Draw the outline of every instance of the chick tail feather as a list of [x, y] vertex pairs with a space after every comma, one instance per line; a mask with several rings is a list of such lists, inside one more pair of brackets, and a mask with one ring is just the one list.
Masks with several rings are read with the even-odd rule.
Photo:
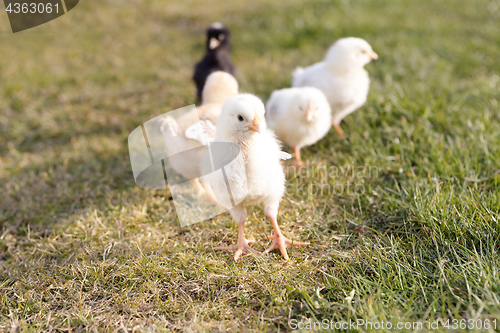
[[287, 160], [291, 158], [292, 156], [289, 154], [285, 152], [281, 151], [279, 154], [280, 159], [283, 160]]

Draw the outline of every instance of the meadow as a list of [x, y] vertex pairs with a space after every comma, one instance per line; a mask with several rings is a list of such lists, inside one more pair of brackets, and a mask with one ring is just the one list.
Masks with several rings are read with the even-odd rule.
[[[448, 319], [452, 332], [452, 319], [495, 322], [500, 329], [500, 175], [475, 182], [500, 170], [500, 0], [348, 0], [202, 1], [120, 0], [82, 1], [69, 14], [42, 26], [12, 35], [6, 13], [0, 15], [0, 331], [50, 332], [290, 331], [293, 324], [320, 321], [423, 322], [423, 328], [376, 329], [372, 331], [432, 331], [425, 323], [438, 321], [442, 332]], [[293, 68], [318, 62], [336, 39], [347, 36], [364, 37], [380, 57], [366, 67], [372, 80], [367, 103], [341, 123], [347, 137], [341, 140], [333, 130], [319, 143], [302, 151], [307, 168], [287, 171], [287, 194], [280, 205], [279, 224], [285, 234], [312, 244], [294, 252], [286, 263], [277, 250], [265, 257], [246, 255], [236, 262], [228, 252], [213, 252], [213, 247], [236, 241], [236, 226], [228, 214], [187, 227], [181, 228], [168, 190], [143, 190], [134, 185], [126, 138], [135, 127], [162, 113], [196, 103], [191, 71], [204, 52], [204, 32], [209, 23], [222, 21], [232, 32], [233, 56], [241, 91], [254, 93], [266, 101], [273, 90], [290, 86]], [[272, 229], [259, 206], [248, 214], [246, 231], [258, 250], [265, 250]], [[496, 331], [471, 325], [469, 331]], [[370, 331], [366, 326], [353, 330]]]

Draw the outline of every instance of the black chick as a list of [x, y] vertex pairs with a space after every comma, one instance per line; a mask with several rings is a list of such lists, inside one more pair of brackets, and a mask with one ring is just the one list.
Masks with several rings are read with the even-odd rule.
[[206, 53], [202, 60], [196, 64], [193, 77], [196, 85], [198, 98], [202, 101], [202, 92], [207, 78], [213, 71], [223, 71], [235, 76], [235, 68], [230, 59], [231, 46], [230, 41], [230, 31], [222, 24], [217, 22], [209, 26], [207, 30]]

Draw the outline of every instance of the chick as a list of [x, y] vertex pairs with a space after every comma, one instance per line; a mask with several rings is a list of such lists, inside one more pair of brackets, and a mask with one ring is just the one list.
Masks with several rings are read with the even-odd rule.
[[265, 112], [264, 105], [260, 99], [250, 94], [241, 94], [229, 98], [223, 107], [217, 126], [214, 143], [219, 142], [226, 142], [240, 145], [240, 153], [226, 169], [224, 174], [211, 172], [209, 159], [206, 155], [201, 165], [203, 177], [211, 186], [218, 200], [223, 203], [228, 201], [228, 196], [238, 198], [237, 203], [229, 212], [238, 224], [238, 240], [236, 246], [222, 247], [216, 247], [215, 250], [226, 250], [235, 251], [234, 257], [236, 261], [243, 252], [257, 252], [248, 245], [253, 241], [247, 240], [244, 235], [244, 224], [247, 212], [245, 207], [263, 203], [265, 215], [270, 219], [275, 235], [268, 237], [273, 240], [271, 246], [263, 253], [265, 254], [278, 247], [284, 258], [288, 261], [287, 246], [305, 246], [309, 243], [288, 240], [281, 232], [277, 222], [279, 203], [284, 193], [285, 185], [285, 176], [280, 160], [290, 156], [281, 151], [280, 143], [267, 127], [264, 116]]
[[231, 46], [230, 39], [230, 31], [222, 24], [217, 22], [209, 26], [207, 30], [206, 53], [202, 60], [196, 64], [194, 71], [193, 79], [195, 82], [197, 90], [197, 97], [204, 103], [202, 93], [208, 76], [215, 71], [223, 71], [235, 76], [235, 68], [230, 59]]
[[199, 168], [200, 159], [206, 153], [207, 149], [192, 149], [207, 145], [207, 139], [215, 137], [215, 128], [222, 109], [222, 106], [228, 98], [238, 93], [238, 84], [235, 78], [227, 73], [218, 71], [213, 73], [208, 77], [207, 82], [203, 91], [203, 95], [206, 102], [197, 108], [185, 113], [176, 119], [167, 115], [163, 121], [161, 128], [168, 156], [172, 156], [179, 153], [184, 152], [181, 157], [170, 159], [170, 164], [174, 170], [189, 180], [195, 189], [198, 196], [206, 195], [207, 200], [211, 202], [216, 202], [215, 196], [207, 184], [202, 183], [197, 179], [201, 176]]
[[266, 106], [266, 118], [269, 128], [275, 132], [279, 140], [291, 146], [295, 155], [294, 165], [299, 166], [304, 164], [301, 159], [300, 153], [300, 149], [305, 146], [312, 145], [324, 137], [328, 132], [331, 126], [331, 108], [325, 96], [319, 89], [312, 87], [301, 87], [297, 88], [290, 88], [278, 90], [273, 92]]
[[332, 111], [332, 124], [337, 133], [342, 137], [344, 133], [340, 126], [340, 122], [348, 115], [363, 105], [366, 101], [369, 88], [369, 75], [363, 67], [372, 60], [378, 59], [378, 55], [374, 52], [369, 44], [364, 40], [359, 38], [350, 37], [340, 39], [333, 44], [328, 51], [323, 61], [303, 69], [299, 67], [294, 71], [292, 86], [297, 87], [311, 86], [322, 90], [330, 104]]

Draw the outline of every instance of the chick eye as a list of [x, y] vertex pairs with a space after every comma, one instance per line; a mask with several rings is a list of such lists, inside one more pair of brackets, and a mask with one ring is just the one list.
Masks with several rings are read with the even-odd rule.
[[243, 116], [239, 115], [237, 117], [240, 122], [244, 120]]
[[218, 39], [219, 40], [221, 41], [224, 40], [225, 36], [223, 34], [219, 34]]

